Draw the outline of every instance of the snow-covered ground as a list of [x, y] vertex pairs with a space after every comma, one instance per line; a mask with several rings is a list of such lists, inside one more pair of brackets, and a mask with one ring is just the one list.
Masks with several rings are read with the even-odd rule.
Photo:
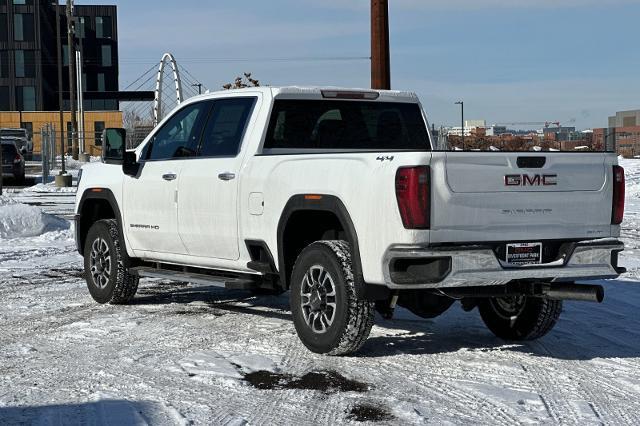
[[226, 292], [217, 288], [144, 279], [134, 303], [128, 306], [100, 306], [91, 301], [82, 278], [82, 258], [75, 252], [72, 229], [60, 227], [36, 237], [0, 240], [0, 424], [233, 424], [338, 424], [363, 420], [397, 424], [447, 423], [486, 424], [640, 424], [640, 215], [640, 160], [622, 162], [627, 171], [627, 213], [623, 229], [627, 250], [621, 260], [630, 272], [620, 279], [604, 283], [607, 297], [602, 305], [567, 301], [557, 328], [537, 342], [514, 344], [498, 340], [485, 328], [476, 312], [465, 313], [457, 306], [435, 320], [422, 320], [401, 309], [391, 321], [378, 318], [371, 336], [357, 357], [323, 357], [308, 352], [297, 339], [288, 310], [288, 297], [255, 297], [243, 292]]

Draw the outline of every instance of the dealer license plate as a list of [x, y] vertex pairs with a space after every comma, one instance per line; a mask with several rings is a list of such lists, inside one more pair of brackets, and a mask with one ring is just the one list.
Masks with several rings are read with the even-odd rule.
[[542, 243], [513, 243], [506, 245], [506, 263], [510, 265], [517, 265], [542, 264]]

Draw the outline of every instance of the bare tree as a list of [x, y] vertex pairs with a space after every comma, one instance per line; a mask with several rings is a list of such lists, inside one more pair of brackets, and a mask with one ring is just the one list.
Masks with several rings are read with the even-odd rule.
[[140, 119], [138, 115], [133, 111], [129, 110], [123, 112], [123, 127], [126, 129], [132, 129], [136, 127], [136, 122], [140, 121]]
[[253, 79], [251, 73], [244, 72], [242, 77], [236, 77], [233, 83], [229, 83], [222, 86], [225, 90], [235, 89], [239, 89], [251, 87], [259, 87], [260, 85], [259, 80]]

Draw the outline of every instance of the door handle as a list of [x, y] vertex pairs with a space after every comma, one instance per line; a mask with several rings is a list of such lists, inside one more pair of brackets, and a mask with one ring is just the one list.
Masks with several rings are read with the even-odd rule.
[[235, 179], [235, 175], [234, 173], [226, 172], [218, 175], [218, 177], [220, 180], [227, 181]]
[[162, 175], [162, 178], [167, 181], [172, 181], [176, 179], [177, 177], [178, 176], [174, 173], [166, 173]]

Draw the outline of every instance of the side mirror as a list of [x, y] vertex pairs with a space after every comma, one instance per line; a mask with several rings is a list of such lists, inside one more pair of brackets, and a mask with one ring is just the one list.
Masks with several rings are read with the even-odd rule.
[[124, 174], [132, 177], [136, 177], [138, 173], [141, 164], [137, 162], [136, 155], [135, 151], [125, 151], [122, 166], [123, 172]]
[[110, 164], [123, 164], [124, 156], [126, 149], [126, 133], [125, 129], [117, 128], [108, 128], [103, 131], [102, 138], [102, 157], [104, 162]]

